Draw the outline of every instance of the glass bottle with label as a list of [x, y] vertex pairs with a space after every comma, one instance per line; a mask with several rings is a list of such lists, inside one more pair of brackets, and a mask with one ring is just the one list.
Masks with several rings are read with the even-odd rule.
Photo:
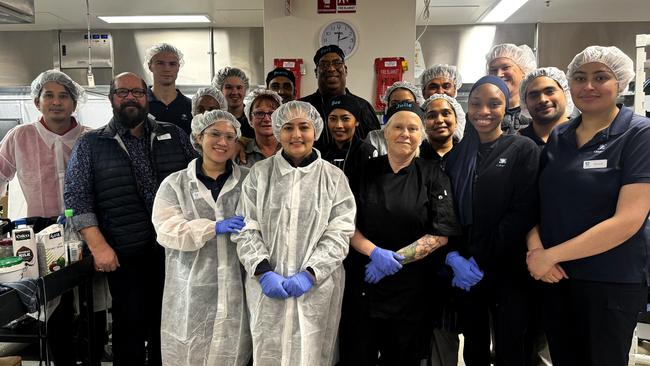
[[71, 209], [66, 209], [64, 213], [66, 218], [64, 230], [64, 239], [65, 245], [68, 251], [69, 263], [73, 263], [81, 259], [83, 246], [83, 241], [80, 235], [74, 227], [72, 222], [73, 210]]

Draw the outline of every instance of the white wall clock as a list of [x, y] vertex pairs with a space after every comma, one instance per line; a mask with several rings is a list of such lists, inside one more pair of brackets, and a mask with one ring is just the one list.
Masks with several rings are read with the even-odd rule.
[[321, 31], [320, 36], [320, 45], [322, 46], [334, 44], [339, 46], [343, 50], [346, 59], [353, 53], [355, 52], [358, 45], [358, 34], [355, 28], [350, 23], [339, 20], [328, 23]]

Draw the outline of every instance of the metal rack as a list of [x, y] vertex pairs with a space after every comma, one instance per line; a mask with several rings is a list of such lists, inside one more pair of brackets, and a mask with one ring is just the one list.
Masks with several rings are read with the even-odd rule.
[[[53, 299], [74, 288], [79, 287], [79, 305], [85, 336], [85, 343], [83, 347], [87, 356], [85, 360], [90, 365], [96, 364], [100, 355], [95, 355], [90, 342], [94, 330], [92, 277], [94, 273], [93, 258], [89, 256], [62, 269], [43, 277], [38, 282], [39, 298], [44, 299]], [[43, 322], [36, 322], [26, 327], [13, 330], [0, 328], [0, 342], [39, 343], [43, 355], [47, 350], [47, 338]], [[0, 324], [6, 324], [26, 314], [26, 310], [20, 300], [16, 290], [11, 290], [0, 295]]]

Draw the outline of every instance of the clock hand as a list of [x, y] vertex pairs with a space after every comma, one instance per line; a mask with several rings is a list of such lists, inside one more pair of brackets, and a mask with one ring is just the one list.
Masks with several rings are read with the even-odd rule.
[[349, 36], [345, 36], [345, 37], [339, 39], [339, 41], [342, 40], [349, 38]]

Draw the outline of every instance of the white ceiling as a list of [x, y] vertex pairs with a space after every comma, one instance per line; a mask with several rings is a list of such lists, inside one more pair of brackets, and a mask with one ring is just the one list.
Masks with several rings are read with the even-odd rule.
[[[650, 21], [650, 0], [529, 0], [505, 22], [508, 23], [559, 23], [582, 22], [617, 22]], [[431, 0], [429, 9], [430, 13], [429, 25], [474, 24], [479, 18], [495, 4], [498, 0]], [[427, 25], [427, 20], [422, 17], [424, 6], [424, 0], [417, 0], [416, 15], [416, 25]]]
[[[179, 14], [208, 14], [214, 27], [263, 27], [263, 14], [264, 0], [90, 0], [91, 28], [98, 29], [204, 27], [207, 24], [135, 25], [122, 24], [108, 25], [95, 17], [99, 15], [156, 15]], [[650, 0], [530, 0], [505, 23], [523, 23], [608, 22], [650, 21]], [[86, 15], [85, 0], [35, 0], [36, 14], [36, 24], [12, 25], [0, 25], [0, 30], [41, 30], [64, 29], [84, 29], [86, 25]], [[416, 25], [433, 25], [474, 24], [482, 14], [492, 7], [497, 0], [430, 0], [430, 17], [428, 21], [422, 17], [425, 0], [417, 0], [416, 17]], [[315, 0], [292, 0], [294, 4], [298, 2]], [[382, 24], [386, 20], [377, 20]], [[356, 0], [360, 2], [373, 0]]]

